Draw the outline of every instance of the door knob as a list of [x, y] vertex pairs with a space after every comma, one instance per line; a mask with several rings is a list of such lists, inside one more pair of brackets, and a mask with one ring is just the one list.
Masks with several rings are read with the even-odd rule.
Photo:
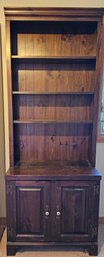
[[47, 216], [49, 216], [49, 211], [46, 211], [45, 214]]
[[60, 214], [60, 211], [58, 211], [56, 212], [57, 216], [60, 216], [61, 212]]

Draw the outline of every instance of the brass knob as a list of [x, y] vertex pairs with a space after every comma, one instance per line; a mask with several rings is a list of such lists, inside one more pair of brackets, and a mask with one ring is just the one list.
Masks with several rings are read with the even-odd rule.
[[58, 210], [56, 214], [58, 215], [56, 216], [60, 216], [60, 214], [61, 214]]
[[49, 216], [49, 211], [46, 211], [45, 214], [47, 216]]

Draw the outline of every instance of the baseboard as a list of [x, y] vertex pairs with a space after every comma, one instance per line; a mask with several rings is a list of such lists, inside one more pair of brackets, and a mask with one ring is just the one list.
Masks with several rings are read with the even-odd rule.
[[99, 224], [104, 224], [104, 217], [99, 217]]

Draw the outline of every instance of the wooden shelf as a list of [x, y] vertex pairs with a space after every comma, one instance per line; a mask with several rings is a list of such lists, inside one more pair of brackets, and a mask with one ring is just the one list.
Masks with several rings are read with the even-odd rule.
[[74, 121], [76, 120], [35, 120], [29, 119], [31, 120], [26, 119], [28, 120], [13, 120], [14, 125], [15, 124], [19, 124], [32, 123], [50, 123], [48, 124], [53, 123], [71, 123], [75, 124], [79, 123], [84, 124], [82, 123], [87, 124], [91, 124], [94, 122], [91, 120], [81, 120], [83, 121], [78, 120]]
[[42, 162], [44, 161], [36, 162], [38, 161], [32, 162], [25, 162], [21, 161], [20, 163], [20, 161], [15, 164], [15, 168], [16, 168], [20, 167], [18, 168], [29, 169], [27, 168], [33, 169], [37, 167], [38, 168], [42, 168], [47, 169], [47, 167], [50, 171], [53, 167], [54, 166], [56, 166], [59, 171], [61, 167], [63, 170], [63, 166], [64, 168], [67, 167], [75, 167], [73, 168], [78, 167], [91, 167], [91, 162], [90, 164], [89, 160], [83, 160], [81, 161], [50, 161]]
[[95, 93], [93, 92], [37, 92], [23, 91], [13, 91], [13, 95], [66, 95], [64, 94], [69, 95], [92, 95]]
[[96, 60], [96, 56], [91, 55], [93, 56], [25, 56], [17, 55], [13, 55], [11, 56], [12, 60], [23, 61], [25, 60], [25, 62], [27, 61], [36, 62], [40, 61], [42, 62], [46, 61], [44, 62], [54, 62], [55, 60], [55, 64], [57, 62], [62, 62], [75, 63], [79, 63], [88, 62], [89, 64], [89, 60], [91, 62], [95, 62]]
[[9, 181], [11, 178], [13, 182], [14, 180], [21, 181], [23, 180], [23, 177], [26, 181], [31, 180], [29, 181], [34, 180], [36, 181], [40, 179], [41, 180], [43, 180], [48, 181], [48, 180], [52, 181], [56, 181], [58, 176], [58, 178], [61, 182], [62, 180], [66, 181], [71, 180], [69, 181], [74, 180], [74, 183], [80, 179], [80, 181], [85, 181], [89, 179], [90, 177], [90, 180], [95, 180], [95, 176], [96, 176], [96, 180], [99, 180], [101, 177], [98, 171], [90, 165], [90, 162], [88, 166], [86, 162], [87, 161], [80, 163], [69, 163], [66, 161], [62, 163], [63, 162], [57, 161], [52, 162], [54, 163], [37, 163], [31, 164], [27, 163], [21, 164], [20, 162], [20, 166], [18, 163], [14, 168], [8, 170], [8, 171], [6, 174], [6, 181], [10, 182]]
[[12, 55], [12, 57], [11, 55], [12, 59], [56, 59], [54, 60], [59, 59], [67, 59], [65, 60], [70, 59], [74, 60], [73, 59], [75, 60], [78, 59], [96, 59], [96, 56], [93, 55], [89, 56], [30, 56], [26, 55], [28, 56], [16, 55]]

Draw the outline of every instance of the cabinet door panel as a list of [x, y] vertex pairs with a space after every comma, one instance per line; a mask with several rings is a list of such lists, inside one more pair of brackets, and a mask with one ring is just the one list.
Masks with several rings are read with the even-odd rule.
[[84, 233], [85, 229], [85, 220], [84, 220], [86, 208], [85, 196], [86, 196], [85, 188], [76, 188], [64, 187], [63, 186], [61, 199], [62, 203], [62, 230], [64, 234], [71, 233]]
[[83, 241], [87, 241], [89, 237], [88, 227], [89, 217], [89, 210], [88, 212], [89, 206], [89, 189], [88, 191], [89, 186], [87, 183], [75, 182], [77, 183], [71, 182], [57, 182], [55, 187], [56, 203], [56, 211], [55, 215], [56, 229], [56, 241], [58, 240], [67, 241], [71, 241], [73, 240], [78, 241], [82, 240]]
[[49, 216], [45, 216], [45, 212], [48, 211], [49, 213], [50, 205], [50, 198], [49, 187], [49, 183], [45, 182], [17, 182], [16, 187], [16, 211], [17, 219], [16, 234], [16, 238], [17, 240], [24, 239], [41, 241], [46, 240], [47, 240], [48, 236], [49, 228], [49, 222], [50, 218]]

